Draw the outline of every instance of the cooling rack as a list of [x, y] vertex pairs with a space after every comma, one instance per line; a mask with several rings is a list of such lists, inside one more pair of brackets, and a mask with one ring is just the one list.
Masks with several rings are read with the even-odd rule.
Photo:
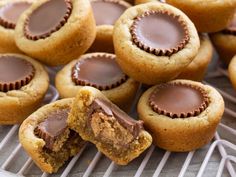
[[[71, 176], [82, 177], [94, 176], [99, 177], [106, 177], [110, 176], [119, 177], [128, 176], [141, 177], [152, 177], [163, 176], [170, 177], [174, 176], [183, 177], [185, 176], [190, 177], [195, 176], [199, 177], [204, 176], [208, 177], [215, 176], [227, 176], [236, 177], [235, 169], [236, 155], [236, 93], [233, 89], [228, 79], [228, 74], [226, 69], [217, 62], [213, 62], [205, 79], [204, 83], [214, 86], [223, 96], [226, 104], [225, 112], [222, 121], [219, 125], [214, 138], [208, 145], [198, 150], [185, 153], [174, 153], [160, 149], [152, 145], [149, 149], [145, 151], [142, 155], [126, 166], [119, 166], [108, 159], [102, 154], [96, 150], [95, 146], [89, 143], [87, 143], [79, 153], [66, 164], [64, 166], [58, 173], [50, 175], [51, 174], [44, 173], [34, 164], [32, 160], [25, 152], [20, 145], [17, 137], [19, 125], [9, 126], [0, 126], [0, 177], [4, 176], [15, 176], [44, 177], [50, 176], [61, 177]], [[58, 99], [59, 95], [52, 83], [49, 88], [44, 100], [44, 104], [52, 102]], [[53, 79], [57, 69], [48, 69], [51, 78]], [[137, 117], [135, 110], [136, 106], [134, 103], [132, 114], [133, 117]], [[136, 102], [143, 91], [141, 87], [137, 95]]]

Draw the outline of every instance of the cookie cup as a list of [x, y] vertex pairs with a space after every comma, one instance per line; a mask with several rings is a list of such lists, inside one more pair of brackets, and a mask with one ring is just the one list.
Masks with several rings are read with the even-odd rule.
[[[124, 110], [128, 111], [130, 108], [135, 96], [140, 84], [136, 81], [131, 78], [128, 78], [125, 82], [118, 86], [110, 89], [101, 91], [107, 98]], [[81, 85], [76, 85], [73, 81], [71, 75], [72, 77], [72, 69], [78, 61], [84, 57], [85, 58], [89, 58], [89, 56], [91, 56], [99, 54], [100, 53], [90, 53], [92, 54], [87, 54], [82, 56], [80, 59], [71, 61], [70, 63], [65, 66], [62, 70], [57, 73], [55, 83], [57, 89], [59, 93], [61, 98], [66, 98], [75, 97], [77, 93], [83, 86]], [[114, 54], [105, 54], [108, 56], [112, 56]]]
[[209, 38], [205, 35], [200, 35], [200, 47], [199, 51], [197, 55], [193, 60], [181, 73], [177, 78], [178, 79], [185, 79], [197, 81], [202, 81], [204, 77], [207, 70], [209, 64], [212, 58], [213, 54], [213, 47]]
[[0, 92], [0, 124], [19, 124], [40, 106], [49, 86], [49, 78], [47, 73], [42, 65], [38, 62], [29, 57], [23, 55], [17, 54], [4, 54], [1, 56], [8, 55], [12, 55], [23, 59], [30, 62], [33, 65], [35, 69], [34, 77], [32, 79], [28, 84], [22, 87], [18, 90], [11, 90], [7, 92]]
[[85, 142], [81, 140], [81, 144], [79, 143], [76, 147], [68, 145], [69, 151], [67, 155], [61, 155], [64, 153], [62, 149], [57, 152], [53, 152], [45, 150], [45, 146], [46, 142], [42, 139], [35, 135], [35, 130], [37, 126], [47, 118], [47, 115], [53, 112], [64, 109], [70, 109], [73, 99], [69, 98], [71, 99], [65, 99], [54, 102], [44, 106], [39, 109], [28, 117], [22, 124], [19, 131], [19, 139], [21, 144], [25, 150], [30, 156], [41, 170], [48, 173], [52, 173], [57, 171], [70, 156], [76, 155], [81, 148], [84, 143]]
[[58, 30], [52, 33], [48, 37], [41, 39], [36, 40], [32, 40], [27, 38], [24, 33], [24, 29], [25, 23], [30, 14], [40, 6], [49, 0], [41, 0], [43, 1], [38, 1], [31, 6], [28, 10], [23, 13], [18, 22], [15, 31], [15, 38], [17, 46], [24, 52], [28, 55], [33, 57], [46, 64], [52, 66], [62, 65], [67, 63], [82, 54], [90, 47], [92, 43], [95, 38], [96, 32], [96, 28], [91, 6], [89, 1], [77, 0], [71, 0], [72, 6], [72, 10], [70, 15], [66, 23]]
[[[15, 42], [14, 35], [15, 32], [14, 29], [9, 29], [4, 27], [0, 25], [0, 43], [0, 53], [19, 53], [19, 54], [23, 53], [17, 46]], [[0, 4], [0, 8], [1, 8], [10, 3], [21, 2], [27, 2], [32, 3], [32, 0], [13, 0], [9, 1], [1, 1]]]
[[236, 36], [232, 34], [225, 34], [221, 32], [217, 32], [219, 33], [214, 33], [210, 34], [210, 37], [213, 44], [216, 49], [217, 53], [218, 53], [220, 58], [224, 63], [228, 65], [233, 57], [236, 53]]
[[236, 70], [236, 57], [234, 56], [231, 61], [228, 68], [229, 73], [229, 77], [232, 84], [235, 90], [236, 90], [236, 74], [235, 76]]
[[[125, 73], [132, 78], [140, 82], [150, 85], [152, 85], [170, 80], [176, 77], [195, 57], [198, 51], [200, 44], [197, 32], [193, 24], [186, 15], [176, 8], [169, 5], [157, 2], [149, 2], [151, 3], [142, 4], [129, 8], [117, 21], [114, 28], [113, 39], [115, 49], [115, 53], [117, 56], [117, 61], [120, 66]], [[130, 29], [134, 21], [134, 18], [142, 14], [146, 11], [156, 11], [159, 10], [166, 11], [181, 16], [185, 22], [188, 30], [189, 36], [189, 41], [184, 47], [184, 48], [170, 56], [157, 56], [139, 48], [138, 46], [133, 43], [131, 34]]]
[[188, 15], [191, 20], [192, 20], [196, 27], [199, 32], [216, 32], [221, 30], [225, 28], [229, 23], [232, 19], [236, 8], [236, 1], [234, 0], [211, 1], [199, 0], [190, 0], [186, 1], [172, 0], [166, 0], [166, 2], [178, 8]]
[[[127, 129], [123, 127], [116, 117], [114, 122], [105, 119], [103, 125], [103, 121], [99, 123], [101, 127], [94, 127], [99, 124], [93, 123], [100, 120], [91, 121], [94, 117], [88, 117], [90, 111], [90, 107], [95, 99], [99, 99], [104, 100], [109, 103], [109, 100], [98, 90], [92, 87], [84, 86], [78, 93], [73, 104], [71, 112], [67, 121], [70, 128], [76, 131], [83, 139], [91, 142], [96, 145], [99, 150], [116, 163], [120, 165], [126, 165], [132, 160], [137, 157], [146, 149], [150, 146], [152, 142], [152, 138], [150, 134], [143, 129], [140, 129], [136, 138], [134, 138], [131, 142], [127, 142], [129, 134]], [[117, 139], [116, 134], [112, 133], [113, 130], [116, 133], [120, 132], [119, 140], [124, 138], [123, 147], [116, 144]], [[107, 135], [96, 136], [96, 133], [93, 132], [100, 128], [104, 130]], [[122, 131], [116, 131], [118, 127], [122, 127]], [[113, 104], [113, 108], [119, 109]], [[106, 137], [109, 137], [109, 139], [106, 143]], [[108, 116], [114, 118], [114, 113], [112, 116]], [[129, 120], [125, 120], [125, 122], [129, 122]], [[99, 113], [100, 116], [103, 113]], [[101, 117], [97, 118], [95, 119], [100, 119]], [[135, 127], [132, 128], [135, 129]]]
[[[89, 49], [88, 52], [103, 52], [114, 53], [113, 36], [113, 25], [100, 25], [96, 26], [96, 37], [92, 45]], [[128, 8], [132, 5], [122, 0], [119, 0], [118, 3]], [[97, 0], [92, 0], [95, 1]]]
[[[222, 115], [224, 111], [224, 102], [221, 96], [214, 88], [197, 82], [184, 80], [177, 80], [169, 82], [171, 83], [181, 82], [182, 83], [190, 84], [197, 87], [203, 88], [206, 92], [210, 100], [210, 102], [207, 108], [197, 116], [193, 117], [181, 118], [175, 118], [173, 119], [168, 116], [157, 114], [149, 105], [148, 99], [151, 93], [155, 90], [156, 86], [154, 86], [147, 90], [141, 97], [138, 103], [138, 107], [137, 108], [140, 119], [144, 121], [144, 126], [148, 129], [152, 136], [155, 145], [168, 151], [181, 152], [191, 151], [199, 148], [209, 143], [214, 136], [217, 126], [221, 119]], [[175, 98], [173, 98], [173, 101], [177, 101]]]

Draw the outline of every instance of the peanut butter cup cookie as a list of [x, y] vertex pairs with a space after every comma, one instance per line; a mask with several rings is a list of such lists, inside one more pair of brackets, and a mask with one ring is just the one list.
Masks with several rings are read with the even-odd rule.
[[192, 20], [196, 27], [199, 32], [216, 32], [221, 30], [225, 28], [229, 23], [232, 19], [235, 11], [236, 9], [236, 0], [222, 0], [220, 1], [208, 0], [166, 0], [166, 2], [178, 8], [188, 15], [188, 17]]
[[57, 172], [60, 167], [72, 156], [76, 155], [80, 150], [85, 143], [78, 134], [74, 131], [68, 128], [66, 121], [71, 108], [70, 108], [73, 99], [63, 99], [44, 106], [39, 109], [28, 117], [23, 123], [20, 128], [19, 133], [19, 138], [20, 142], [26, 151], [31, 157], [37, 165], [42, 171], [50, 173]]
[[44, 96], [47, 91], [49, 84], [49, 80], [48, 76], [46, 72], [41, 64], [26, 56], [17, 54], [4, 54], [0, 56], [0, 124], [12, 124], [21, 123], [29, 115], [39, 107]]
[[223, 30], [219, 32], [210, 34], [210, 39], [211, 37], [212, 42], [216, 49], [220, 57], [220, 58], [224, 63], [229, 64], [230, 62], [230, 61], [236, 53], [236, 15], [235, 13], [234, 18], [228, 26], [228, 27]]
[[97, 32], [96, 34], [96, 38], [93, 44], [89, 50], [91, 52], [103, 52], [114, 53], [114, 49], [112, 36], [113, 32], [113, 26], [118, 18], [120, 17], [127, 8], [131, 7], [131, 5], [126, 2], [122, 0], [92, 0], [91, 3], [97, 27], [96, 28]]
[[98, 90], [92, 87], [87, 86], [80, 89], [72, 106], [72, 109], [67, 122], [69, 127], [79, 133], [82, 138], [95, 144], [99, 151], [100, 151], [116, 163], [120, 165], [126, 165], [132, 160], [137, 157], [146, 149], [150, 146], [152, 142], [152, 138], [148, 132], [143, 129], [142, 121], [137, 121], [131, 118], [125, 113], [112, 103]]
[[193, 60], [181, 73], [177, 78], [180, 79], [186, 79], [198, 81], [202, 81], [204, 77], [208, 66], [212, 58], [213, 54], [213, 47], [210, 40], [209, 40], [208, 36], [204, 35], [205, 34], [200, 34], [200, 47], [199, 51], [197, 55]]
[[0, 3], [0, 49], [0, 53], [21, 53], [21, 52], [18, 48], [15, 43], [14, 34], [14, 30], [19, 17], [25, 10], [31, 6], [31, 1], [23, 0], [13, 0], [9, 1], [4, 1]]
[[235, 89], [236, 91], [236, 56], [234, 56], [229, 65], [228, 72], [229, 70], [229, 77], [233, 86]]
[[89, 1], [79, 0], [41, 0], [33, 4], [28, 10], [23, 13], [18, 22], [16, 28], [16, 33], [15, 38], [17, 46], [24, 52], [31, 56], [36, 58], [46, 64], [53, 66], [65, 64], [82, 54], [89, 48], [95, 38], [96, 32], [96, 28], [91, 6]]
[[117, 57], [117, 62], [125, 73], [136, 80], [149, 85], [167, 81], [177, 77], [188, 64], [193, 60], [197, 53], [199, 48], [199, 38], [195, 27], [185, 14], [176, 8], [166, 4], [157, 2], [152, 2], [135, 6], [128, 9], [124, 13], [115, 24], [113, 37], [115, 50]]
[[122, 71], [119, 66], [116, 62], [116, 57], [114, 54], [102, 53], [91, 53], [82, 56], [77, 60], [71, 62], [67, 65], [57, 74], [56, 79], [56, 88], [58, 89], [59, 93], [62, 98], [75, 97], [79, 89], [85, 86], [92, 86], [102, 91], [105, 96], [124, 110], [128, 110], [132, 102], [137, 90], [139, 86], [139, 83], [130, 78], [125, 74]]
[[213, 138], [216, 128], [220, 121], [224, 110], [224, 102], [222, 96], [212, 87], [197, 82], [186, 80], [177, 80], [154, 86], [147, 90], [141, 97], [138, 104], [138, 111], [140, 119], [144, 121], [144, 124], [151, 133], [155, 144], [159, 147], [169, 151], [178, 151], [176, 152], [192, 151], [205, 145]]

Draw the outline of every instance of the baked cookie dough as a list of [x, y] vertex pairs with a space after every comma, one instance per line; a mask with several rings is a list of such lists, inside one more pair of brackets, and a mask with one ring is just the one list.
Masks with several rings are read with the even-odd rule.
[[55, 83], [57, 89], [59, 93], [61, 98], [75, 97], [79, 89], [80, 89], [84, 86], [92, 86], [102, 91], [105, 96], [124, 110], [128, 110], [136, 94], [136, 92], [139, 86], [139, 83], [126, 75], [122, 71], [119, 66], [116, 62], [116, 58], [114, 54], [102, 53], [91, 53], [82, 56], [78, 59], [71, 62], [67, 65], [60, 71], [57, 73]]
[[67, 122], [69, 127], [79, 133], [82, 138], [95, 144], [99, 151], [103, 153], [109, 158], [119, 165], [126, 165], [132, 160], [137, 157], [146, 149], [150, 146], [152, 142], [152, 138], [148, 132], [143, 129], [142, 121], [138, 121], [131, 118], [125, 113], [121, 110], [115, 105], [110, 102], [100, 91], [92, 87], [85, 86], [79, 90], [75, 100], [72, 105], [72, 109]]
[[0, 124], [18, 124], [22, 122], [26, 118], [39, 107], [47, 91], [49, 84], [49, 80], [48, 75], [44, 68], [41, 64], [26, 56], [18, 54], [2, 54], [0, 57]]
[[63, 99], [42, 107], [32, 114], [24, 121], [20, 128], [19, 133], [19, 139], [21, 144], [26, 151], [34, 161], [41, 170], [48, 173], [52, 173], [57, 172], [60, 167], [72, 156], [76, 155], [80, 150], [85, 143], [77, 133], [72, 130], [68, 128], [66, 121], [71, 108], [71, 106], [73, 99]]
[[236, 56], [234, 56], [229, 65], [228, 72], [229, 70], [229, 77], [233, 86], [235, 89], [236, 91]]
[[23, 13], [18, 22], [16, 27], [15, 38], [17, 46], [24, 52], [29, 55], [48, 65], [53, 66], [61, 65], [65, 64], [84, 53], [91, 45], [95, 38], [96, 32], [96, 28], [91, 6], [89, 1], [79, 0], [42, 0], [34, 3], [28, 10]]
[[123, 15], [119, 18], [114, 27], [113, 40], [118, 63], [126, 74], [132, 78], [145, 84], [152, 85], [171, 80], [179, 75], [182, 71], [194, 58], [197, 54], [200, 44], [197, 32], [193, 24], [186, 15], [176, 8], [166, 4], [158, 2], [149, 2], [151, 3], [141, 4], [127, 9]]
[[150, 132], [153, 138], [154, 144], [159, 147], [169, 151], [182, 152], [195, 150], [207, 144], [214, 136], [216, 128], [220, 121], [224, 110], [224, 102], [222, 97], [213, 87], [196, 82], [187, 80], [175, 80], [170, 82], [154, 86], [147, 90], [141, 97], [138, 104], [138, 112], [140, 119], [144, 121], [144, 125]]
[[126, 2], [122, 0], [91, 0], [91, 6], [92, 6], [95, 19], [96, 23], [96, 31], [97, 31], [95, 40], [91, 47], [90, 46], [89, 52], [103, 52], [114, 53], [113, 38], [112, 40], [113, 32], [113, 26], [118, 18], [120, 17], [127, 8], [131, 7], [131, 5]]
[[14, 30], [19, 17], [25, 10], [31, 6], [31, 4], [32, 0], [31, 1], [27, 0], [12, 0], [10, 1], [2, 1], [0, 4], [0, 49], [0, 53], [22, 53], [18, 48], [15, 43], [14, 34]]
[[230, 62], [230, 61], [236, 53], [236, 15], [235, 13], [234, 18], [228, 26], [223, 30], [219, 32], [210, 34], [210, 39], [211, 37], [212, 42], [216, 49], [219, 55], [221, 60], [226, 64], [228, 65]]
[[207, 70], [209, 64], [212, 58], [213, 54], [213, 47], [210, 40], [209, 40], [208, 36], [204, 34], [200, 34], [200, 48], [197, 55], [193, 60], [181, 73], [177, 78], [180, 79], [185, 79], [198, 81], [202, 81], [204, 77]]
[[151, 2], [161, 2], [158, 0], [135, 0], [135, 5], [146, 3]]
[[178, 8], [188, 15], [188, 17], [192, 20], [196, 27], [199, 32], [216, 32], [221, 30], [225, 28], [229, 23], [232, 19], [235, 11], [236, 9], [236, 1], [234, 0], [223, 0], [219, 1], [211, 0], [181, 0], [183, 1], [177, 0], [166, 0], [166, 2]]

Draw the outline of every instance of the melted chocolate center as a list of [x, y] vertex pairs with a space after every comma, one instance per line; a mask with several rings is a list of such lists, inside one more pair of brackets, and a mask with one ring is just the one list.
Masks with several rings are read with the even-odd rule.
[[139, 133], [143, 128], [143, 122], [141, 121], [137, 121], [133, 119], [128, 115], [113, 104], [105, 100], [100, 98], [96, 98], [93, 102], [90, 107], [90, 110], [88, 114], [88, 117], [91, 118], [92, 114], [96, 111], [101, 110], [108, 116], [112, 116], [124, 127], [133, 134], [134, 137], [136, 137], [140, 134]]
[[45, 121], [41, 122], [38, 127], [41, 131], [47, 134], [48, 136], [55, 137], [59, 135], [67, 128], [67, 124], [66, 121], [68, 116], [69, 110], [70, 109], [63, 109], [51, 113], [46, 117]]
[[92, 1], [91, 3], [93, 10], [94, 16], [96, 21], [96, 25], [114, 25], [114, 24], [116, 21], [127, 8], [123, 5], [119, 4], [119, 2], [103, 0], [98, 0], [96, 1]]
[[[202, 110], [202, 106], [204, 106], [205, 100], [206, 102], [205, 97], [201, 91], [193, 87], [186, 85], [168, 84], [164, 85], [156, 88], [151, 94], [149, 100], [151, 107], [153, 107], [155, 112], [159, 113], [163, 113], [167, 115], [169, 115], [174, 118], [183, 116], [186, 117], [185, 115], [190, 116], [196, 115], [196, 111], [200, 109]], [[197, 112], [197, 114], [200, 114], [200, 112]]]
[[138, 22], [137, 29], [137, 35], [140, 40], [147, 45], [153, 48], [168, 49], [176, 47], [184, 37], [186, 35], [185, 34], [184, 30], [179, 22], [174, 18], [166, 14], [162, 14], [156, 13], [158, 14], [152, 14], [147, 16], [143, 18]]
[[70, 0], [50, 0], [40, 6], [31, 13], [25, 25], [26, 31], [26, 37], [27, 37], [31, 39], [45, 38], [49, 36], [54, 32], [58, 30], [65, 24], [68, 19], [71, 12], [71, 4]]
[[0, 91], [2, 91], [6, 92], [10, 90], [14, 90], [19, 89], [23, 86], [29, 83], [33, 77], [35, 70], [32, 64], [26, 60], [19, 58], [18, 57], [9, 55], [10, 56], [5, 55], [7, 56], [1, 56], [0, 59]]
[[0, 9], [0, 25], [1, 25], [6, 28], [13, 29], [14, 29], [18, 20], [18, 19], [20, 16], [31, 4], [27, 2], [11, 2], [13, 3], [9, 3], [1, 8]]
[[67, 127], [67, 123], [66, 123], [68, 115], [68, 114], [70, 110], [65, 108], [66, 109], [63, 109], [50, 113], [49, 114], [44, 121], [40, 123], [37, 127], [36, 131], [39, 137], [43, 139], [44, 139], [45, 143], [46, 143], [45, 145], [48, 149], [52, 149], [53, 145], [56, 140], [56, 138], [62, 134], [66, 129]]
[[78, 85], [83, 85], [92, 86], [97, 88], [101, 90], [105, 90], [110, 89], [119, 85], [124, 82], [127, 78], [126, 76], [116, 62], [117, 61], [113, 58], [101, 55], [102, 56], [94, 56], [91, 58], [84, 59], [78, 62], [72, 70], [72, 80]]

